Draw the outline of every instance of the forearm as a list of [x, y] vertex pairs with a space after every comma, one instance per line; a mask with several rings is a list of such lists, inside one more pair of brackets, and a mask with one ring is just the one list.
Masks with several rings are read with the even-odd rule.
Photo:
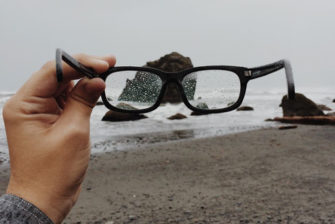
[[23, 223], [36, 224], [54, 224], [45, 214], [32, 204], [19, 197], [9, 194], [5, 194], [0, 197], [0, 224], [7, 223], [19, 224]]

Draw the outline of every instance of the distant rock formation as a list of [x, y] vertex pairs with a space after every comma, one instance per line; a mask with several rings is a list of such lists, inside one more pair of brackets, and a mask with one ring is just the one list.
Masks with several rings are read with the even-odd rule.
[[306, 97], [302, 94], [298, 93], [295, 94], [295, 99], [293, 100], [288, 99], [287, 95], [285, 95], [282, 99], [281, 106], [283, 110], [283, 116], [285, 117], [300, 116], [320, 116], [324, 115], [323, 111], [319, 108], [317, 104], [316, 104], [311, 100]]
[[[135, 76], [133, 80], [127, 80], [126, 85], [123, 90], [118, 100], [121, 101], [149, 102], [156, 101], [156, 97], [160, 90], [160, 82], [157, 82], [157, 77], [154, 76], [147, 72], [138, 72]], [[176, 72], [191, 68], [193, 68], [193, 65], [189, 57], [185, 57], [175, 51], [170, 54], [168, 54], [155, 61], [147, 62], [145, 67], [155, 68], [167, 72]], [[167, 102], [174, 103], [182, 102], [179, 92], [178, 87], [175, 83], [169, 83], [163, 97], [162, 103]], [[188, 83], [188, 88], [184, 91], [188, 99], [193, 99], [196, 85], [196, 79], [191, 79], [187, 81]]]

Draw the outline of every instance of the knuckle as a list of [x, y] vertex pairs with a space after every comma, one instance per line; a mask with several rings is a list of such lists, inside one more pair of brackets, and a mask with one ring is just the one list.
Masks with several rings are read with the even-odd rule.
[[6, 101], [8, 102], [5, 103], [3, 107], [2, 114], [3, 118], [5, 121], [11, 118], [12, 116], [13, 118], [13, 110], [12, 106], [13, 108], [12, 98]]
[[42, 66], [42, 70], [49, 70], [49, 69], [54, 67], [54, 63], [56, 62], [53, 61], [49, 61], [47, 62]]
[[3, 108], [2, 113], [3, 118], [6, 119], [7, 119], [7, 118], [10, 113], [8, 103], [6, 103]]
[[77, 54], [73, 57], [75, 58], [79, 61], [81, 61], [90, 56], [86, 55], [88, 54], [82, 53], [78, 53], [80, 54]]
[[79, 140], [80, 139], [84, 139], [89, 137], [89, 131], [84, 128], [80, 127], [82, 126], [77, 125], [73, 125], [69, 128], [68, 133], [68, 135], [70, 139], [71, 139], [75, 138]]

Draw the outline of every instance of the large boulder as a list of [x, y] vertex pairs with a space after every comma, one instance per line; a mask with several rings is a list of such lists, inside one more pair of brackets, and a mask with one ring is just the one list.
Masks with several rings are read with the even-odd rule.
[[[125, 101], [146, 102], [151, 102], [156, 100], [156, 96], [160, 89], [159, 82], [157, 82], [156, 77], [151, 75], [146, 72], [138, 72], [132, 80], [128, 79], [122, 93], [119, 97], [119, 100]], [[147, 62], [145, 67], [155, 68], [167, 72], [177, 72], [194, 67], [189, 57], [185, 57], [175, 51], [170, 54], [168, 54], [155, 61]], [[174, 103], [182, 102], [179, 92], [178, 87], [175, 83], [169, 83], [163, 97], [162, 102], [163, 103], [167, 102]], [[196, 85], [196, 78], [187, 81], [188, 83], [188, 87], [185, 93], [189, 99], [193, 99]], [[141, 94], [145, 92], [147, 94]]]
[[282, 99], [281, 106], [283, 110], [283, 116], [285, 117], [298, 116], [317, 116], [324, 115], [323, 111], [319, 108], [317, 104], [316, 104], [311, 100], [306, 97], [302, 94], [298, 93], [295, 94], [295, 98], [294, 100], [288, 99], [287, 95], [285, 95]]

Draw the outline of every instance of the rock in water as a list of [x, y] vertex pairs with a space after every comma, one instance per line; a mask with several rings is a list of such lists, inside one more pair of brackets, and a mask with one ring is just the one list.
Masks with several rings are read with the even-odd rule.
[[178, 113], [176, 114], [171, 116], [166, 119], [172, 120], [176, 120], [185, 119], [188, 117], [180, 113]]
[[[128, 79], [124, 88], [118, 100], [123, 101], [148, 102], [155, 102], [161, 88], [161, 83], [160, 79], [153, 75], [147, 72], [138, 72], [135, 76], [135, 78], [131, 80]], [[167, 72], [176, 72], [191, 68], [193, 68], [193, 65], [189, 57], [185, 57], [175, 51], [170, 54], [166, 55], [155, 61], [147, 62], [145, 67], [155, 68]], [[167, 102], [174, 103], [182, 102], [179, 92], [178, 86], [174, 83], [169, 83], [163, 97], [162, 102], [163, 103]], [[185, 93], [190, 101], [193, 99], [196, 85], [196, 76], [194, 76], [189, 79], [186, 82], [187, 89], [185, 89]]]
[[[208, 110], [209, 108], [207, 104], [202, 102], [198, 104], [194, 107], [201, 109]], [[209, 113], [204, 112], [200, 112], [194, 111], [191, 113], [191, 116], [195, 116], [206, 115]]]
[[335, 99], [334, 98], [332, 102], [335, 103]]
[[295, 99], [293, 100], [288, 99], [288, 98], [286, 94], [282, 99], [281, 106], [283, 110], [283, 115], [284, 117], [291, 116], [317, 116], [324, 115], [323, 111], [319, 108], [317, 104], [316, 104], [311, 100], [306, 97], [302, 94], [298, 93], [295, 94]]
[[255, 109], [253, 107], [247, 106], [242, 106], [238, 108], [237, 111], [252, 111]]
[[207, 104], [203, 102], [199, 103], [195, 106], [195, 107], [199, 109], [208, 110], [209, 108]]

